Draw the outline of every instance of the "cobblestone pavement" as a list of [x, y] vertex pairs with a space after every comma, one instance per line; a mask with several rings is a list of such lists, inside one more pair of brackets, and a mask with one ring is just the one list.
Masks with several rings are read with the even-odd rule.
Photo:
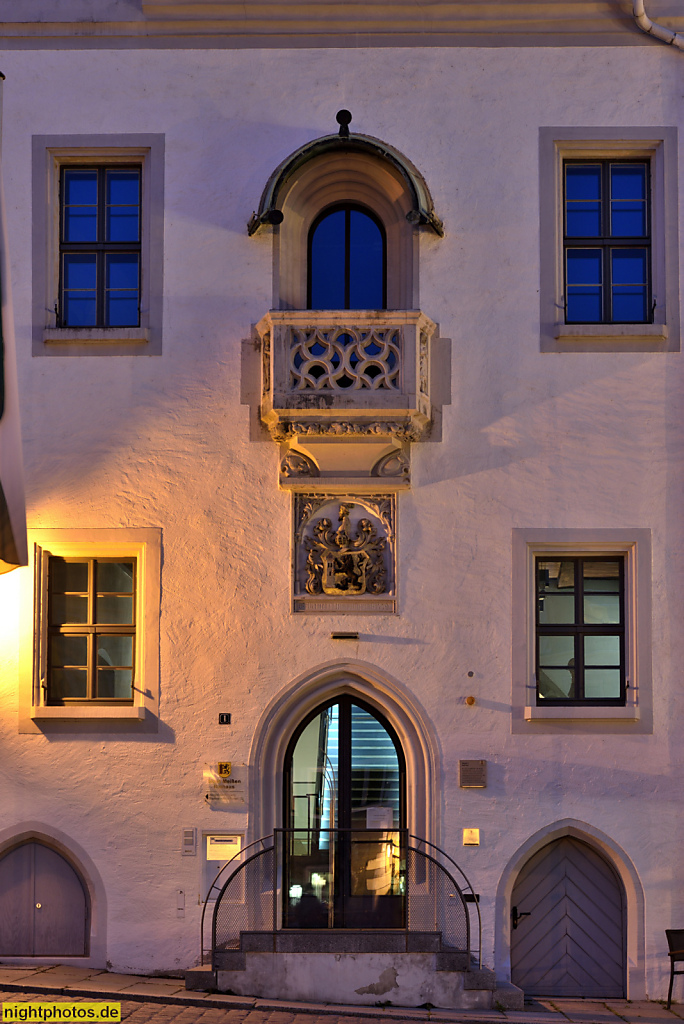
[[434, 1024], [677, 1024], [684, 1019], [684, 1004], [674, 1003], [670, 1012], [659, 1002], [616, 1000], [596, 1000], [542, 999], [527, 1003], [524, 1010], [455, 1010], [377, 1006], [359, 1007], [305, 1004], [213, 993], [186, 992], [182, 979], [113, 974], [97, 970], [62, 966], [31, 968], [18, 968], [0, 964], [0, 1002], [121, 1001], [123, 1020], [130, 1024], [376, 1024], [383, 1020], [393, 1024], [404, 1022], [430, 1022]]
[[[283, 1010], [222, 1008], [183, 1005], [144, 1001], [121, 1000], [122, 1020], [130, 1024], [377, 1024], [377, 1017], [310, 1013], [285, 1012]], [[17, 1001], [48, 1002], [65, 1000], [66, 995], [58, 996], [41, 994], [34, 992], [19, 992], [0, 989], [0, 1002]], [[93, 996], [74, 996], [75, 1001], [91, 1001]], [[107, 1000], [120, 1001], [115, 997], [106, 996]], [[395, 1016], [394, 1021], [402, 1019]]]

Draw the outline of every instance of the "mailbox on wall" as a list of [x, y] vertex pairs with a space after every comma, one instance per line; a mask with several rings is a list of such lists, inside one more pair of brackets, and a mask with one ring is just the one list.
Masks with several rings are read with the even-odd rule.
[[[216, 900], [222, 886], [231, 874], [235, 866], [242, 862], [242, 855], [243, 835], [236, 833], [204, 833], [204, 847], [202, 889], [202, 899]], [[217, 887], [209, 894], [209, 890], [218, 872], [235, 857], [234, 865], [220, 876], [217, 882]]]

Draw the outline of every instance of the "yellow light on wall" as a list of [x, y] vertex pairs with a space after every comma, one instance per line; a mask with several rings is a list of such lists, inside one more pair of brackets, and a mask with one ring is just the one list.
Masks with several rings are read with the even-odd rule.
[[479, 828], [463, 828], [463, 846], [480, 846], [480, 832]]
[[9, 639], [16, 641], [18, 631], [21, 578], [28, 571], [24, 568], [13, 572], [0, 575], [0, 642]]

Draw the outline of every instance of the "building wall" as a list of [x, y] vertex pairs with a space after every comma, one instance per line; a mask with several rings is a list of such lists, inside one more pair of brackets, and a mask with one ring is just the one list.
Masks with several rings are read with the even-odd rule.
[[[32, 822], [71, 838], [95, 866], [108, 905], [106, 962], [119, 971], [164, 971], [189, 967], [198, 959], [199, 858], [180, 858], [181, 828], [250, 832], [250, 811], [212, 811], [203, 801], [202, 768], [221, 759], [248, 763], [265, 709], [315, 667], [353, 660], [413, 695], [435, 740], [438, 841], [462, 865], [482, 899], [485, 961], [506, 974], [505, 949], [495, 950], [496, 919], [505, 933], [505, 869], [531, 837], [569, 818], [608, 838], [644, 888], [646, 989], [651, 998], [664, 996], [667, 968], [663, 928], [680, 924], [684, 915], [682, 697], [678, 668], [682, 657], [681, 357], [678, 351], [541, 353], [539, 327], [539, 128], [543, 126], [681, 126], [681, 55], [666, 47], [515, 48], [14, 51], [4, 53], [3, 160], [11, 251], [29, 528], [163, 528], [159, 731], [70, 723], [45, 725], [31, 734], [17, 732], [17, 683], [31, 653], [18, 650], [18, 593], [33, 584], [27, 569], [0, 580], [4, 627], [1, 639], [0, 837], [8, 838]], [[273, 168], [302, 143], [333, 130], [339, 107], [353, 111], [352, 129], [384, 139], [421, 169], [445, 226], [445, 237], [420, 235], [420, 307], [452, 342], [451, 404], [444, 407], [442, 441], [413, 445], [413, 488], [397, 499], [399, 615], [354, 617], [292, 615], [290, 610], [290, 496], [277, 488], [278, 447], [250, 427], [249, 410], [241, 401], [242, 343], [273, 302], [271, 229], [248, 238], [245, 225]], [[159, 357], [31, 357], [31, 135], [155, 132], [166, 138], [163, 354]], [[652, 722], [512, 722], [512, 611], [524, 598], [512, 585], [512, 532], [515, 528], [652, 531]], [[458, 759], [487, 758], [490, 778], [485, 791], [458, 788]], [[481, 846], [462, 847], [461, 829], [480, 827]], [[334, 628], [360, 631], [358, 644], [330, 640]], [[177, 889], [186, 891], [185, 917], [176, 915]], [[232, 712], [232, 726], [217, 726], [218, 711]], [[260, 784], [260, 764], [250, 764], [254, 786]]]

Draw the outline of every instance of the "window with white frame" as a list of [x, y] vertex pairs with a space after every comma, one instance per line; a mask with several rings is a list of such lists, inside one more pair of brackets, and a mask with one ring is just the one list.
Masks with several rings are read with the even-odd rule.
[[154, 528], [137, 529], [29, 530], [34, 585], [24, 593], [25, 611], [21, 621], [34, 624], [31, 631], [26, 624], [22, 639], [22, 684], [20, 694], [20, 727], [37, 719], [156, 719], [158, 715], [161, 530]]
[[677, 132], [675, 128], [540, 128], [540, 216], [541, 270], [540, 289], [541, 345], [543, 351], [596, 350], [679, 350], [678, 223], [670, 212], [677, 209]]
[[621, 530], [513, 529], [513, 723], [573, 720], [622, 720], [640, 723], [641, 732], [652, 727], [651, 650], [651, 539], [649, 529]]
[[34, 355], [121, 354], [160, 354], [162, 319], [164, 139], [163, 135], [134, 135], [130, 136], [35, 136], [33, 140], [34, 180], [33, 210], [34, 224]]

